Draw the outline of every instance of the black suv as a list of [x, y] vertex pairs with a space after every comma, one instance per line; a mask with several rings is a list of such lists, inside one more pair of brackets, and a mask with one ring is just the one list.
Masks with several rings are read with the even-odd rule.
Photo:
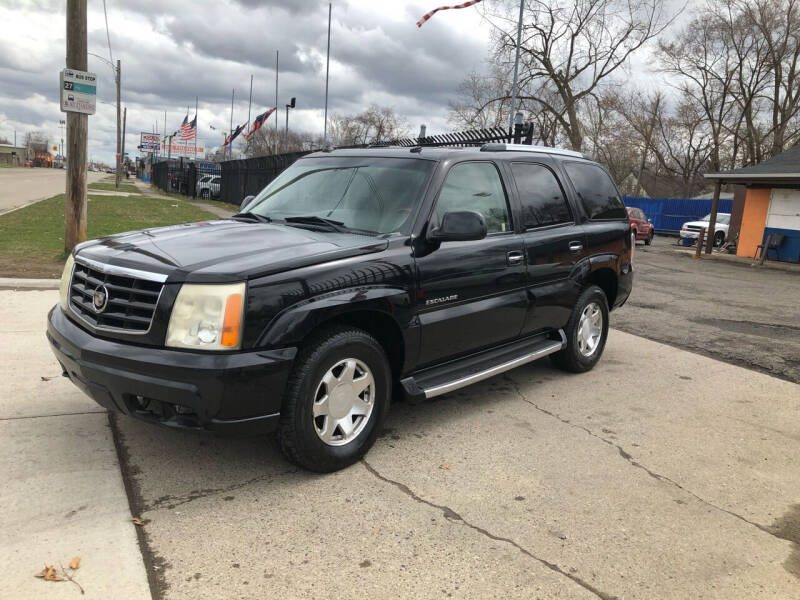
[[478, 149], [390, 148], [317, 152], [295, 162], [231, 218], [120, 234], [82, 244], [67, 261], [61, 283], [61, 303], [50, 312], [47, 335], [65, 375], [103, 407], [166, 426], [238, 433], [260, 433], [276, 429], [286, 457], [308, 469], [330, 472], [357, 461], [374, 442], [394, 395], [418, 400], [443, 394], [545, 356], [568, 372], [591, 370], [602, 354], [607, 336], [609, 310], [625, 303], [632, 286], [632, 243], [627, 211], [607, 171], [575, 152], [530, 146], [490, 144]]

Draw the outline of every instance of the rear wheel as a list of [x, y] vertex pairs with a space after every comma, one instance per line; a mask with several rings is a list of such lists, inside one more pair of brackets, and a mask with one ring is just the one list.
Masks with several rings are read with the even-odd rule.
[[282, 451], [292, 462], [312, 471], [329, 472], [341, 469], [359, 460], [374, 443], [381, 424], [387, 414], [391, 396], [391, 372], [383, 347], [371, 336], [358, 328], [332, 328], [312, 338], [299, 353], [289, 380], [281, 414], [279, 437]]
[[574, 308], [565, 330], [567, 345], [564, 349], [551, 355], [551, 360], [555, 366], [570, 372], [579, 373], [591, 370], [599, 360], [603, 352], [607, 337], [608, 329], [608, 305], [606, 296], [602, 289], [595, 285], [589, 285], [581, 294]]

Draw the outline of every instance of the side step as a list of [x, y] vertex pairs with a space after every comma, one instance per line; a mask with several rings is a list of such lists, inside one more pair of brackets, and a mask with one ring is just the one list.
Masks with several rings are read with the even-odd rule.
[[559, 341], [540, 336], [516, 342], [423, 371], [400, 381], [411, 401], [432, 398], [459, 389], [539, 359], [563, 349], [567, 342], [563, 330], [558, 330]]

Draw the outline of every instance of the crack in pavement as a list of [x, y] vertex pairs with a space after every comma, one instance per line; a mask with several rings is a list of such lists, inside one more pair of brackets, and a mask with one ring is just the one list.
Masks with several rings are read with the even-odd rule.
[[275, 473], [262, 475], [254, 477], [248, 480], [220, 488], [211, 488], [198, 490], [194, 490], [183, 496], [178, 496], [166, 495], [158, 498], [151, 504], [142, 506], [142, 513], [152, 511], [159, 510], [163, 508], [169, 509], [173, 509], [178, 506], [206, 497], [237, 490], [260, 481], [271, 481], [277, 477], [289, 474], [297, 473], [299, 469], [289, 469]]
[[43, 415], [34, 415], [26, 416], [8, 417], [0, 418], [0, 421], [6, 421], [30, 419], [47, 418], [78, 415], [99, 414], [104, 414], [108, 411], [104, 410], [98, 410], [78, 412], [62, 413]]
[[617, 596], [603, 592], [579, 577], [562, 569], [557, 565], [534, 554], [512, 539], [496, 535], [468, 521], [461, 515], [446, 505], [440, 505], [421, 497], [403, 483], [386, 477], [376, 470], [365, 458], [360, 461], [368, 472], [378, 479], [395, 487], [415, 501], [442, 511], [444, 518], [452, 522], [459, 522], [486, 537], [495, 541], [506, 543], [514, 547], [525, 555], [560, 575], [564, 576], [602, 600], [617, 600]]
[[637, 461], [619, 445], [610, 440], [595, 433], [586, 427], [572, 422], [555, 413], [542, 408], [525, 396], [522, 392], [518, 382], [508, 375], [503, 376], [511, 384], [521, 399], [532, 406], [537, 410], [553, 418], [570, 427], [581, 430], [617, 450], [620, 456], [633, 466], [644, 471], [651, 477], [661, 482], [673, 486], [696, 499], [703, 504], [718, 511], [725, 513], [770, 535], [780, 539], [769, 527], [750, 520], [732, 511], [717, 505], [703, 498], [667, 476], [655, 472]]

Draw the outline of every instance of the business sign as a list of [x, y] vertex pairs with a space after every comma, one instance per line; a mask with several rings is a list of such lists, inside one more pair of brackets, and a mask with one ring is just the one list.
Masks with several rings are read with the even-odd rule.
[[62, 112], [75, 112], [87, 114], [96, 114], [96, 73], [77, 71], [70, 69], [65, 69], [60, 72], [60, 103]]
[[160, 135], [156, 133], [152, 133], [140, 132], [140, 150], [144, 152], [154, 152], [159, 149], [160, 141]]
[[200, 146], [195, 147], [193, 144], [189, 145], [172, 142], [171, 147], [166, 141], [165, 141], [161, 143], [161, 154], [165, 156], [178, 157], [184, 156], [185, 157], [194, 157], [197, 155], [202, 155], [204, 152], [204, 148]]

